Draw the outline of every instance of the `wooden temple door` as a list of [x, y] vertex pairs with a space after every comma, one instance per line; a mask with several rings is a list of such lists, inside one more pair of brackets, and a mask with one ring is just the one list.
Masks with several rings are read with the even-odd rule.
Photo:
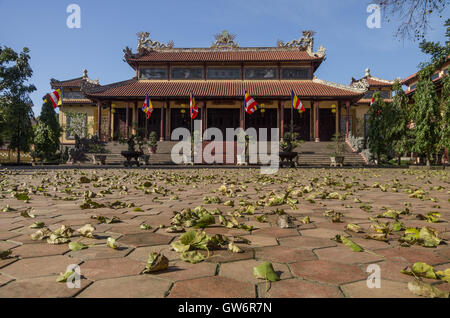
[[115, 110], [114, 117], [114, 125], [113, 140], [117, 140], [121, 137], [125, 138], [126, 136], [126, 128], [127, 130], [126, 123], [126, 109], [124, 108], [117, 108], [113, 110]]
[[156, 132], [158, 141], [160, 139], [161, 125], [161, 109], [159, 108], [154, 108], [151, 115], [149, 119], [147, 119], [147, 114], [145, 113], [140, 109], [138, 111], [138, 133], [141, 137], [148, 138], [151, 132]]
[[263, 113], [261, 109], [252, 114], [245, 113], [245, 129], [251, 128], [255, 128], [258, 136], [258, 140], [261, 138], [259, 128], [263, 128], [267, 129], [267, 141], [271, 141], [271, 128], [278, 128], [277, 121], [277, 109], [264, 109]]
[[295, 110], [293, 111], [289, 108], [285, 108], [284, 113], [284, 132], [291, 132], [291, 112], [293, 115], [293, 132], [298, 134], [300, 140], [306, 141], [310, 141], [310, 118], [311, 112], [309, 108], [305, 108], [305, 112], [300, 113]]
[[327, 108], [328, 109], [319, 109], [319, 137], [321, 141], [330, 141], [335, 133], [336, 133], [336, 114], [331, 112], [331, 109]]

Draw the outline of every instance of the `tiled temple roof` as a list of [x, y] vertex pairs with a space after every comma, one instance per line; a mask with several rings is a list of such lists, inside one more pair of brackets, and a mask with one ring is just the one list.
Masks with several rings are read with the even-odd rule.
[[120, 97], [129, 97], [142, 98], [148, 93], [151, 98], [175, 98], [188, 96], [191, 89], [196, 97], [242, 97], [246, 91], [253, 96], [260, 97], [280, 97], [287, 98], [291, 96], [291, 88], [300, 98], [309, 97], [346, 97], [353, 98], [360, 97], [364, 94], [365, 90], [358, 89], [317, 79], [311, 80], [281, 81], [274, 80], [270, 81], [233, 81], [229, 80], [205, 81], [146, 81], [134, 79], [127, 81], [101, 86], [85, 91], [86, 96], [93, 98]]

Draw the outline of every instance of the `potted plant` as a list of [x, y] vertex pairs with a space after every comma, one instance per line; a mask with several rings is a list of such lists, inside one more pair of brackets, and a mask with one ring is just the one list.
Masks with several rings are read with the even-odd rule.
[[295, 163], [293, 161], [296, 157], [298, 161], [298, 152], [294, 152], [293, 150], [302, 143], [302, 141], [298, 139], [298, 135], [299, 134], [295, 133], [286, 132], [283, 137], [283, 141], [280, 144], [280, 152], [279, 154], [281, 163], [288, 161], [292, 167]]
[[142, 154], [139, 158], [143, 160], [146, 165], [149, 165], [149, 161], [150, 155], [144, 153], [144, 147], [147, 143], [148, 144], [145, 139], [138, 135], [136, 138], [136, 142], [138, 146], [139, 152], [143, 153]]
[[[121, 154], [123, 156], [127, 159], [124, 163], [126, 167], [130, 166], [130, 167], [134, 164], [138, 166], [139, 168], [139, 163], [138, 158], [143, 155], [143, 152], [135, 150], [136, 142], [136, 137], [137, 136], [133, 135], [129, 138], [125, 139], [127, 144], [128, 144], [128, 150], [126, 151], [122, 151]], [[130, 160], [134, 158], [134, 161]]]
[[148, 152], [151, 154], [155, 154], [157, 150], [157, 141], [158, 143], [157, 135], [155, 131], [152, 131], [149, 136], [148, 148]]
[[331, 164], [329, 165], [335, 167], [338, 165], [342, 167], [344, 162], [344, 159], [345, 145], [340, 134], [336, 133], [337, 134], [334, 134], [332, 139], [333, 143], [333, 144], [328, 147], [333, 151], [330, 155]]

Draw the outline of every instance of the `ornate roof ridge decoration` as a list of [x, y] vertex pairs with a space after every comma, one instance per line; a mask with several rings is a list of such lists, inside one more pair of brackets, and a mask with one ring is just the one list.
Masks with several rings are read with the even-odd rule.
[[210, 48], [221, 50], [231, 50], [239, 47], [238, 43], [234, 41], [234, 40], [236, 36], [237, 35], [229, 33], [227, 30], [223, 30], [222, 32], [214, 35], [216, 41], [212, 43], [211, 47]]
[[127, 47], [123, 50], [125, 58], [138, 58], [144, 55], [145, 53], [156, 50], [168, 50], [174, 48], [174, 41], [169, 41], [166, 45], [158, 41], [154, 41], [150, 39], [150, 32], [139, 32], [136, 34], [138, 38], [137, 53], [133, 53], [131, 48]]
[[61, 81], [54, 78], [51, 78], [50, 81], [51, 84], [63, 83], [73, 81], [82, 79], [82, 77], [78, 77], [76, 78], [70, 79]]
[[81, 87], [81, 91], [86, 94], [84, 95], [89, 95], [97, 93], [100, 93], [110, 89], [126, 85], [130, 83], [135, 82], [137, 81], [136, 77], [135, 77], [131, 79], [113, 83], [105, 85], [93, 85], [83, 81]]
[[389, 80], [378, 78], [379, 77], [370, 76], [369, 78], [373, 79], [377, 81], [383, 82], [389, 84], [394, 84], [395, 80]]
[[370, 86], [366, 77], [361, 78], [360, 80], [356, 80], [356, 79], [352, 77], [352, 78], [350, 86], [356, 88], [361, 89], [365, 89], [366, 91], [369, 87]]
[[349, 90], [357, 93], [361, 93], [361, 94], [367, 91], [367, 88], [362, 87], [350, 86], [333, 82], [320, 79], [319, 79], [314, 76], [313, 81], [312, 79], [313, 82], [322, 84], [337, 88], [342, 89]]
[[95, 80], [90, 79], [87, 74], [88, 73], [87, 69], [84, 69], [83, 72], [82, 81], [86, 81], [86, 82], [91, 84], [94, 85], [101, 85], [99, 84], [99, 80], [98, 78]]
[[277, 48], [293, 48], [306, 51], [310, 56], [314, 56], [323, 57], [325, 56], [326, 50], [323, 45], [320, 46], [317, 52], [314, 52], [314, 36], [316, 32], [311, 30], [302, 30], [302, 35], [299, 39], [295, 39], [289, 42], [285, 43], [280, 40], [277, 43]]
[[372, 76], [370, 73], [370, 69], [366, 67], [364, 77], [358, 80], [352, 77], [351, 84], [349, 84], [353, 87], [358, 87], [367, 89], [371, 86], [370, 85], [368, 81], [370, 79], [372, 79], [379, 82], [388, 84], [393, 85], [395, 81], [387, 80]]

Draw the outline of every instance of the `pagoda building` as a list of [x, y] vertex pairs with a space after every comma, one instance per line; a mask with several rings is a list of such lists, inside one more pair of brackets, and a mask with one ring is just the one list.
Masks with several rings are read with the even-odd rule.
[[[303, 141], [329, 141], [337, 131], [347, 135], [351, 126], [352, 110], [363, 106], [359, 103], [371, 86], [343, 85], [316, 78], [314, 74], [325, 59], [325, 50], [323, 46], [314, 51], [314, 32], [305, 30], [300, 38], [286, 43], [279, 41], [275, 47], [240, 47], [232, 34], [224, 31], [215, 36], [215, 40], [209, 48], [176, 48], [172, 42], [165, 44], [151, 40], [147, 32], [138, 33], [138, 43], [136, 53], [127, 47], [124, 51], [124, 60], [135, 72], [135, 76], [125, 81], [104, 85], [89, 79], [86, 73], [80, 78], [67, 81], [52, 81], [52, 87], [63, 87], [63, 105], [60, 110], [60, 120], [62, 124], [71, 125], [67, 118], [69, 113], [85, 113], [89, 134], [98, 134], [102, 140], [107, 141], [133, 134], [148, 136], [150, 132], [156, 132], [160, 141], [171, 140], [172, 131], [179, 127], [191, 128], [192, 122], [189, 111], [189, 94], [191, 90], [198, 104], [202, 130], [211, 127], [219, 128], [225, 134], [225, 128], [278, 128], [280, 137], [287, 132], [296, 132]], [[244, 94], [245, 90], [258, 102], [260, 109], [251, 115], [247, 114], [244, 107]], [[293, 110], [291, 103], [291, 89], [298, 96], [305, 108], [304, 112]], [[147, 93], [154, 108], [150, 119], [141, 109]], [[63, 135], [62, 144], [73, 144], [73, 136]]]
[[[372, 76], [369, 68], [366, 68], [364, 77], [357, 80], [353, 77], [349, 86], [357, 88], [365, 89], [366, 91], [360, 100], [351, 108], [348, 120], [350, 126], [349, 129], [352, 134], [359, 137], [366, 136], [366, 127], [367, 117], [366, 115], [369, 109], [374, 93], [378, 92], [381, 98], [383, 98], [386, 103], [392, 103], [392, 93], [394, 82], [393, 80], [388, 80]], [[347, 121], [347, 118], [341, 117], [341, 121]]]

